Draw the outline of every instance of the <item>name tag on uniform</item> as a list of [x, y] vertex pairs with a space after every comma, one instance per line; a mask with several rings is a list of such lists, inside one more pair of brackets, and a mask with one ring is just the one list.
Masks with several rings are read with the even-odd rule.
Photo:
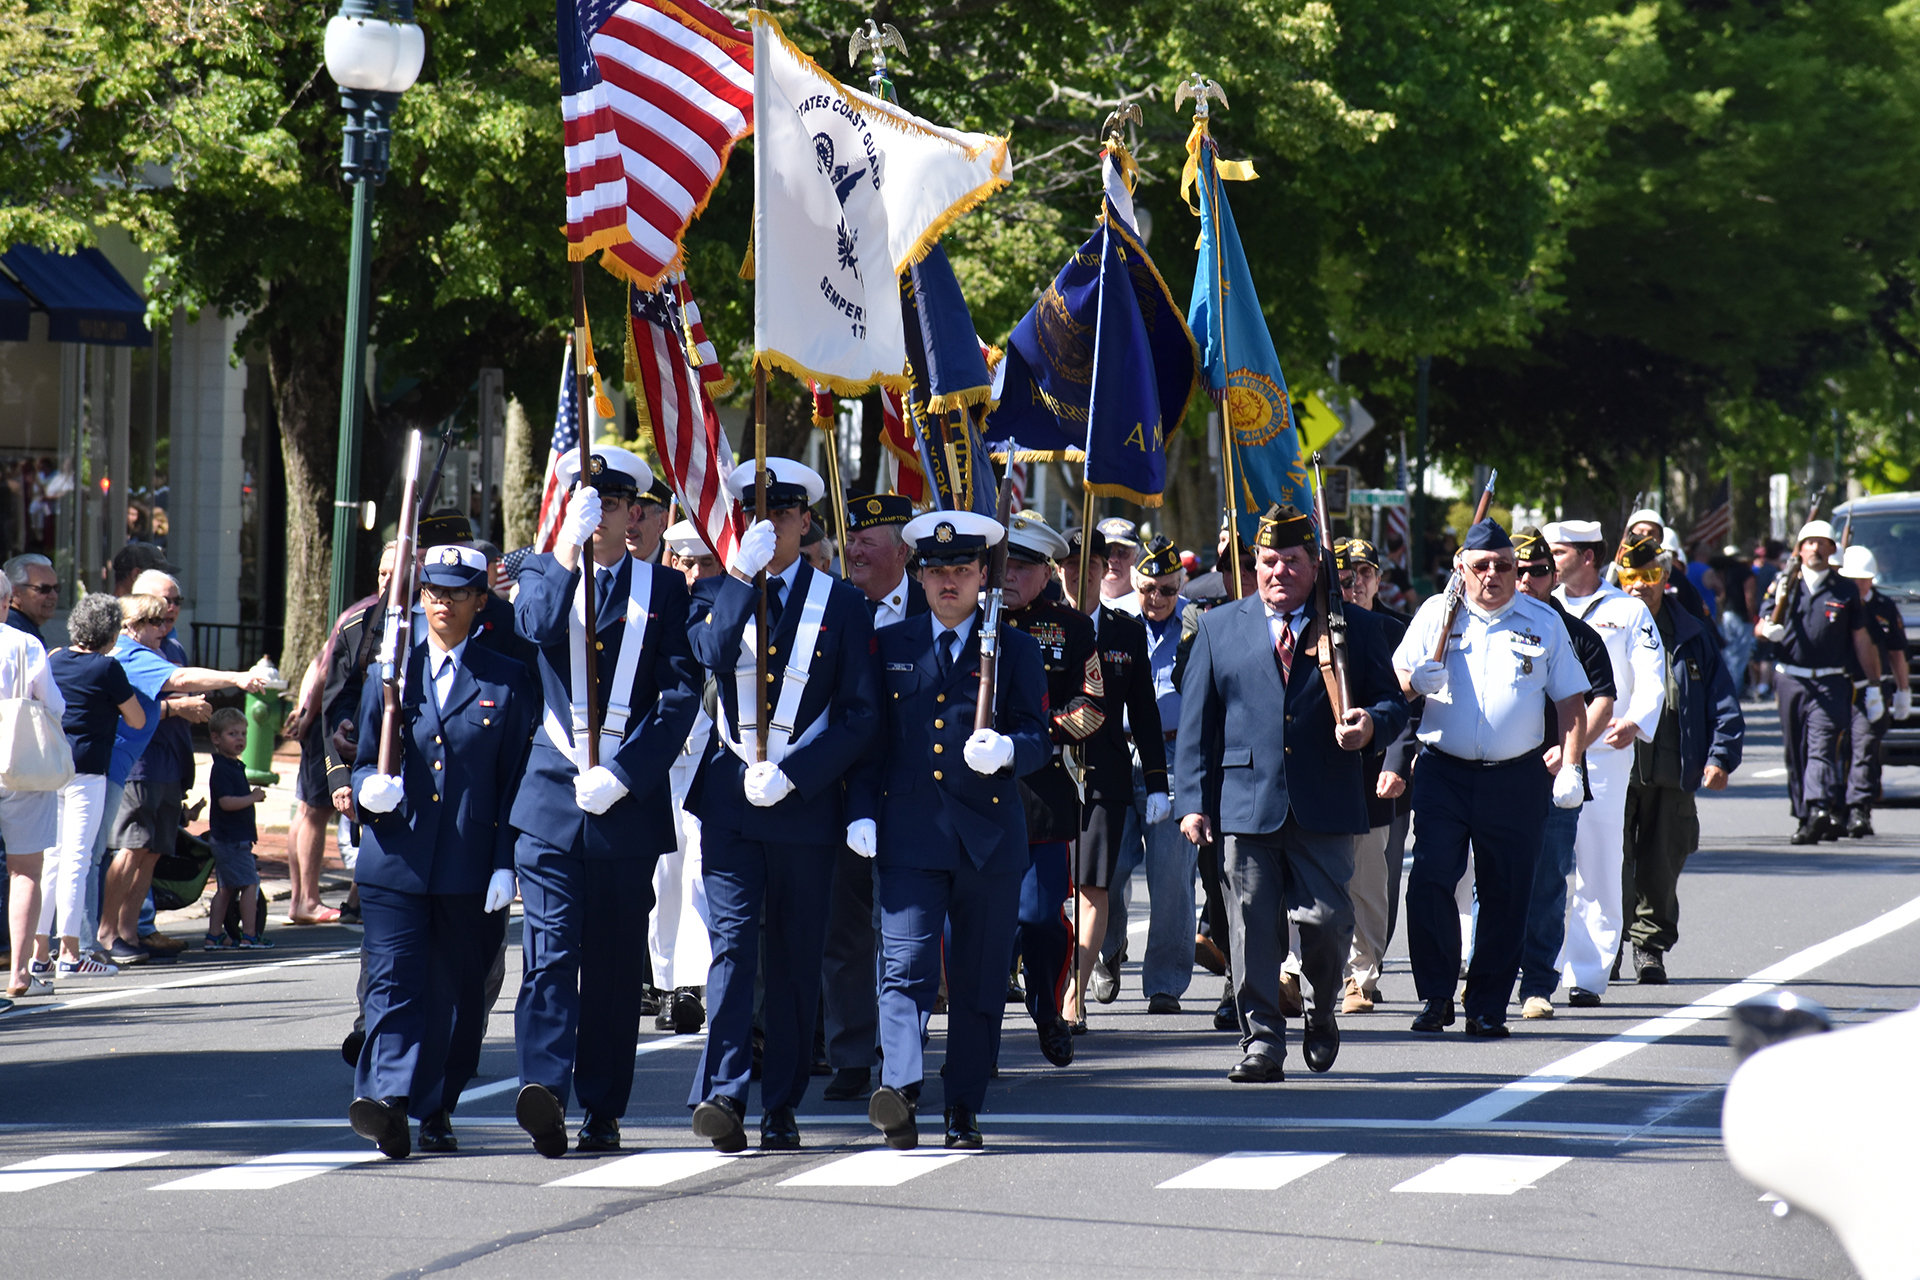
[[890, 672], [912, 672], [915, 668], [914, 664], [910, 663], [886, 663], [886, 670]]

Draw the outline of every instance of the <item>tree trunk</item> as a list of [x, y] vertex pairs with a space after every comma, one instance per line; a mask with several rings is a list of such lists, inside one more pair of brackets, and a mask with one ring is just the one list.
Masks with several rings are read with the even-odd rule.
[[536, 459], [532, 426], [524, 405], [516, 396], [509, 400], [506, 413], [504, 474], [501, 486], [504, 527], [505, 551], [532, 545], [537, 532], [544, 464]]
[[1167, 477], [1164, 504], [1158, 516], [1164, 533], [1180, 547], [1195, 552], [1201, 563], [1201, 572], [1210, 571], [1216, 550], [1221, 519], [1219, 479], [1208, 459], [1204, 432], [1197, 436], [1178, 430], [1167, 437]]
[[285, 633], [280, 667], [294, 681], [320, 649], [334, 620], [328, 615], [331, 566], [332, 505], [338, 437], [339, 387], [342, 336], [338, 324], [315, 317], [313, 323], [278, 329], [267, 338], [268, 365], [278, 421], [285, 472], [286, 524]]

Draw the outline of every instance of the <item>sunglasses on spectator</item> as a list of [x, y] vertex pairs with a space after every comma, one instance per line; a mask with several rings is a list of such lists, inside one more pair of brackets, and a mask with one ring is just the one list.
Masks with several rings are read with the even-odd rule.
[[421, 589], [423, 597], [433, 601], [456, 604], [462, 604], [474, 599], [480, 592], [476, 589], [463, 587], [447, 589], [424, 584]]
[[27, 584], [18, 589], [30, 591], [42, 595], [50, 595], [58, 592], [59, 588], [57, 584]]
[[1466, 563], [1464, 567], [1470, 572], [1483, 575], [1513, 573], [1516, 567], [1514, 560], [1502, 558], [1493, 558], [1483, 561]]
[[1180, 588], [1166, 585], [1155, 585], [1140, 588], [1140, 594], [1144, 596], [1153, 596], [1163, 599], [1173, 599], [1178, 597]]
[[1618, 573], [1619, 583], [1622, 587], [1630, 587], [1659, 584], [1665, 580], [1665, 570], [1657, 566], [1641, 569], [1621, 568]]
[[1519, 576], [1532, 578], [1551, 577], [1556, 570], [1551, 563], [1520, 564], [1517, 569]]

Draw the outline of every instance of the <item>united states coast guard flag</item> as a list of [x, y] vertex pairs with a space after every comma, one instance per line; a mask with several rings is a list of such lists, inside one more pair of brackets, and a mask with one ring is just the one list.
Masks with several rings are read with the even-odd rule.
[[1181, 422], [1195, 386], [1199, 351], [1167, 287], [1139, 240], [1127, 176], [1134, 162], [1115, 147], [1102, 157], [1106, 191], [1101, 225], [1074, 255], [1013, 332], [996, 381], [997, 406], [986, 421], [986, 438], [996, 451], [1016, 442], [1010, 461], [1084, 459], [1088, 486], [1097, 495], [1122, 497], [1144, 505], [1160, 505], [1165, 479], [1165, 436]]
[[788, 41], [771, 15], [753, 9], [756, 204], [751, 269], [755, 279], [755, 364], [781, 369], [844, 394], [855, 394], [876, 383], [905, 391], [906, 353], [897, 275], [926, 255], [949, 224], [1011, 179], [1006, 139], [936, 127], [895, 106], [840, 84]]
[[1288, 388], [1254, 287], [1234, 221], [1220, 184], [1222, 178], [1247, 181], [1257, 177], [1249, 163], [1216, 161], [1215, 146], [1203, 122], [1197, 122], [1188, 143], [1189, 159], [1182, 178], [1182, 196], [1198, 185], [1201, 240], [1188, 322], [1200, 345], [1208, 390], [1222, 407], [1226, 439], [1233, 447], [1235, 494], [1230, 497], [1242, 537], [1250, 543], [1257, 531], [1259, 515], [1273, 502], [1290, 503], [1303, 512], [1313, 509], [1311, 492], [1300, 454], [1299, 435]]

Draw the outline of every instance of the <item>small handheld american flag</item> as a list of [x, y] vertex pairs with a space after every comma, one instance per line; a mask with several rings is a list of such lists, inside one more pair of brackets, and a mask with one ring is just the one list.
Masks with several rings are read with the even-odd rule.
[[578, 450], [579, 426], [574, 377], [573, 348], [570, 340], [566, 345], [561, 374], [555, 424], [543, 483], [539, 517], [534, 547], [536, 551], [545, 553], [553, 550], [568, 501], [569, 488], [559, 477], [557, 469], [561, 458]]

